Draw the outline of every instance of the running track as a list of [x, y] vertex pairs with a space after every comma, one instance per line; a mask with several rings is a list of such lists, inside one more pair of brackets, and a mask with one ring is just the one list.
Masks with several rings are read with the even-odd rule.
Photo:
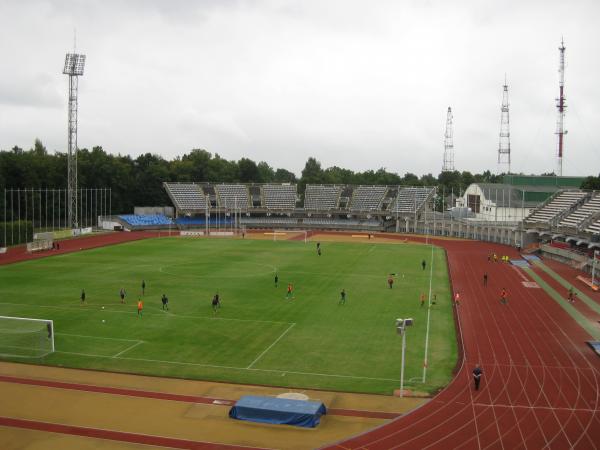
[[[487, 262], [487, 253], [493, 251], [516, 258], [518, 254], [511, 248], [482, 242], [437, 240], [435, 244], [446, 248], [453, 291], [461, 292], [461, 304], [456, 310], [464, 357], [453, 382], [429, 403], [399, 419], [362, 435], [328, 447], [332, 449], [447, 449], [451, 448], [474, 449], [536, 449], [541, 448], [564, 449], [600, 449], [600, 359], [584, 343], [592, 338], [554, 301], [541, 289], [525, 288], [522, 284], [524, 273], [507, 264]], [[473, 390], [471, 371], [477, 362], [485, 372], [479, 392]], [[503, 305], [497, 300], [502, 286], [508, 290], [509, 305]], [[488, 286], [484, 287], [481, 280], [485, 270], [489, 274]]]
[[[431, 401], [415, 411], [367, 433], [333, 445], [329, 449], [447, 449], [451, 448], [474, 449], [565, 448], [600, 449], [600, 359], [584, 344], [590, 337], [566, 312], [541, 289], [530, 289], [522, 286], [524, 273], [510, 265], [487, 263], [487, 254], [492, 251], [515, 258], [519, 255], [511, 248], [482, 242], [435, 240], [435, 244], [446, 248], [453, 291], [461, 292], [461, 304], [456, 310], [462, 358], [455, 378], [450, 385]], [[103, 238], [84, 238], [61, 243], [60, 253], [157, 235], [153, 233], [121, 233]], [[472, 389], [471, 370], [479, 362], [484, 371], [481, 389], [477, 393]], [[9, 258], [0, 258], [0, 263], [28, 259], [32, 256], [14, 252]], [[509, 291], [509, 305], [501, 305], [497, 298], [502, 286]], [[489, 274], [488, 286], [483, 288], [482, 277], [484, 270]], [[393, 235], [379, 235], [388, 239]]]

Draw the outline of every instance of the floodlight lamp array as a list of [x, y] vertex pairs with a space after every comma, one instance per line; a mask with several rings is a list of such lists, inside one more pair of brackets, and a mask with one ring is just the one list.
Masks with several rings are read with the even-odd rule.
[[71, 75], [76, 76], [81, 76], [83, 75], [86, 56], [81, 54], [67, 53], [65, 59], [65, 64], [63, 74]]

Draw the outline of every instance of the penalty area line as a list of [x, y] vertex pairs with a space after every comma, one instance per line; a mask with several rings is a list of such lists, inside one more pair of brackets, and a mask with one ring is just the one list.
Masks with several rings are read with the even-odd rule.
[[72, 337], [87, 338], [96, 339], [111, 340], [128, 342], [132, 342], [139, 343], [143, 341], [133, 339], [117, 338], [100, 336], [84, 335], [65, 333], [60, 332], [56, 332], [55, 335], [58, 336], [65, 336]]
[[111, 357], [113, 358], [117, 358], [123, 354], [144, 343], [143, 341], [138, 341], [138, 342], [130, 346], [113, 356]]

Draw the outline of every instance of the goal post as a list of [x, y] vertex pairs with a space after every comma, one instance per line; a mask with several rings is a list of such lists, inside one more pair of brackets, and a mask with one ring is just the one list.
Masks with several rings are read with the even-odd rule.
[[299, 238], [298, 240], [303, 240], [306, 244], [308, 241], [308, 230], [288, 229], [278, 229], [274, 228], [269, 234], [273, 234], [272, 235], [274, 241], [281, 240], [289, 240], [290, 238], [295, 236]]
[[22, 358], [42, 358], [55, 351], [54, 334], [54, 326], [52, 320], [4, 316], [0, 316], [0, 356]]

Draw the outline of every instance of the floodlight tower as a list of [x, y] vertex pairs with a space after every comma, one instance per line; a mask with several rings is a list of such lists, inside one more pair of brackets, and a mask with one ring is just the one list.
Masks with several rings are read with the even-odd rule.
[[86, 56], [81, 54], [73, 53], [67, 53], [63, 73], [69, 76], [69, 92], [68, 115], [68, 215], [68, 224], [73, 228], [78, 228], [78, 210], [77, 187], [77, 125], [78, 103], [78, 77], [83, 75], [85, 60]]
[[564, 135], [568, 133], [564, 129], [564, 120], [566, 105], [565, 106], [564, 87], [564, 54], [565, 50], [564, 41], [561, 39], [561, 46], [558, 48], [560, 53], [559, 60], [559, 98], [556, 99], [557, 115], [557, 126], [556, 133], [558, 138], [557, 140], [558, 176], [562, 176], [562, 170], [564, 143]]
[[499, 173], [501, 173], [503, 164], [507, 166], [507, 173], [510, 173], [511, 155], [510, 140], [509, 117], [508, 87], [505, 74], [505, 82], [503, 86], [503, 96], [501, 110], [501, 116], [499, 140], [498, 155], [498, 161]]
[[448, 107], [447, 114], [446, 130], [444, 137], [444, 158], [443, 163], [442, 172], [454, 171], [454, 159], [453, 136], [453, 118], [452, 114], [451, 107]]

